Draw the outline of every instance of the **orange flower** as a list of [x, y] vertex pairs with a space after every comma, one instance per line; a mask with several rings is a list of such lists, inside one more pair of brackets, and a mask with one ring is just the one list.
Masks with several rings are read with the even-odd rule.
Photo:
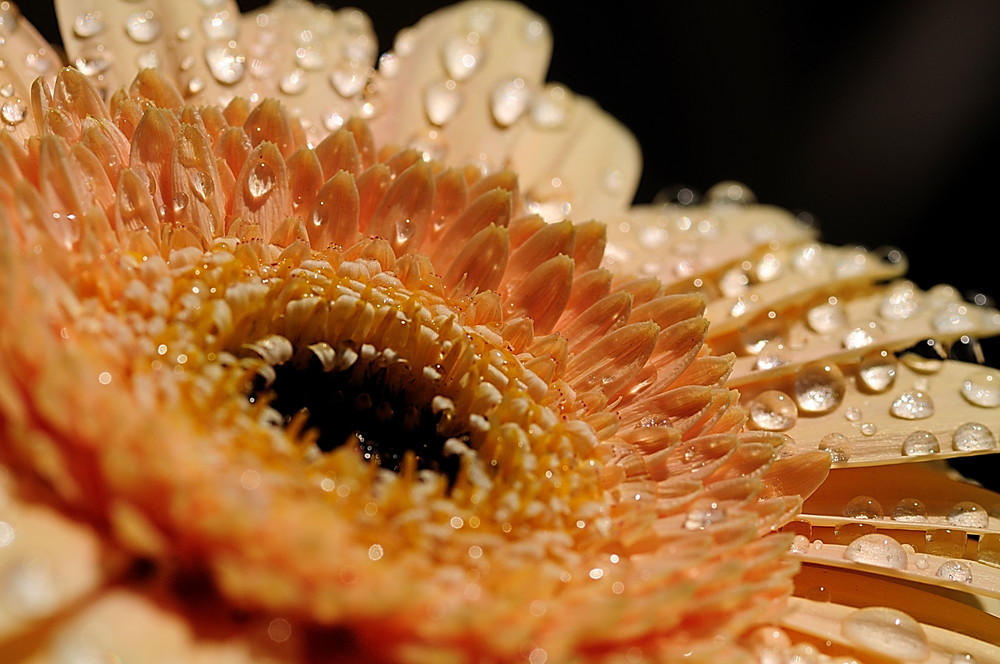
[[[962, 303], [949, 292], [920, 293], [909, 284], [878, 285], [903, 271], [898, 262], [819, 245], [780, 210], [742, 204], [740, 186], [726, 184], [707, 208], [626, 209], [639, 168], [635, 140], [587, 100], [542, 82], [549, 41], [543, 21], [518, 6], [488, 3], [434, 13], [401, 37], [374, 73], [374, 43], [363, 14], [285, 2], [243, 18], [222, 2], [73, 10], [60, 6], [72, 69], [59, 70], [46, 45], [4, 4], [5, 59], [52, 75], [35, 80], [21, 68], [0, 114], [12, 130], [0, 135], [0, 297], [0, 481], [0, 646], [17, 663], [86, 656], [224, 661], [787, 661], [792, 658], [986, 662], [997, 657], [993, 616], [968, 606], [912, 611], [926, 602], [913, 583], [997, 595], [995, 495], [930, 471], [893, 469], [889, 483], [866, 467], [994, 450], [990, 423], [970, 427], [971, 413], [995, 413], [993, 378], [958, 363], [935, 365], [894, 354], [918, 340], [995, 332], [1000, 315]], [[903, 499], [889, 520], [877, 505]], [[858, 575], [880, 585], [856, 592]], [[928, 433], [911, 442], [915, 418]], [[564, 221], [594, 215], [614, 223]]]

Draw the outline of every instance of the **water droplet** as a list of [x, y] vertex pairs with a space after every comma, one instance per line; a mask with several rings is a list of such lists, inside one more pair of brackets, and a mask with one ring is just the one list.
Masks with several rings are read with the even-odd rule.
[[309, 71], [315, 71], [323, 69], [326, 63], [323, 53], [320, 49], [310, 46], [306, 47], [300, 47], [295, 50], [295, 58], [299, 66], [303, 69]]
[[929, 395], [919, 391], [902, 393], [893, 403], [890, 408], [890, 412], [894, 416], [902, 419], [913, 420], [929, 418], [934, 415], [934, 407], [933, 402]]
[[905, 456], [918, 456], [932, 454], [936, 454], [940, 452], [940, 445], [938, 440], [934, 434], [928, 431], [923, 430], [919, 430], [910, 434], [905, 440], [903, 444], [902, 453]]
[[74, 33], [80, 38], [85, 39], [99, 34], [104, 28], [104, 21], [100, 11], [81, 13], [74, 20]]
[[750, 405], [750, 418], [756, 428], [769, 431], [784, 431], [794, 426], [798, 415], [797, 409], [790, 396], [783, 392], [776, 390], [768, 390], [757, 396]]
[[753, 275], [758, 282], [764, 283], [775, 280], [781, 276], [783, 272], [783, 266], [780, 259], [772, 253], [767, 253], [759, 258], [753, 267]]
[[967, 544], [967, 535], [964, 531], [949, 529], [933, 529], [926, 532], [924, 536], [925, 542], [925, 552], [929, 554], [956, 558], [960, 558], [964, 556]]
[[845, 334], [842, 340], [842, 344], [845, 349], [854, 350], [866, 347], [874, 343], [875, 339], [874, 332], [874, 324], [859, 326], [854, 328]]
[[502, 127], [507, 127], [515, 123], [523, 114], [531, 101], [532, 93], [523, 78], [515, 77], [498, 83], [492, 90], [490, 100], [490, 107], [491, 113], [496, 123]]
[[184, 210], [187, 206], [188, 202], [188, 196], [182, 192], [177, 194], [173, 198], [173, 208], [175, 212], [180, 212]]
[[534, 43], [540, 40], [546, 31], [545, 26], [541, 21], [535, 20], [530, 20], [525, 24], [524, 33], [525, 40], [530, 43]]
[[156, 50], [150, 50], [136, 55], [136, 66], [140, 69], [154, 69], [158, 67], [160, 63], [159, 55]]
[[446, 71], [451, 78], [457, 81], [464, 81], [472, 75], [480, 64], [483, 57], [483, 49], [479, 42], [479, 37], [477, 33], [470, 33], [466, 35], [458, 35], [448, 40], [444, 47], [442, 55]]
[[365, 77], [362, 71], [354, 67], [339, 65], [330, 74], [329, 79], [332, 86], [336, 92], [345, 98], [353, 97], [363, 89], [365, 84]]
[[870, 422], [866, 422], [861, 424], [860, 430], [864, 436], [874, 436], [877, 432], [877, 425]]
[[24, 56], [25, 66], [36, 76], [42, 76], [48, 74], [52, 67], [50, 60], [46, 57], [43, 49], [38, 52], [29, 53]]
[[726, 518], [725, 511], [715, 501], [694, 506], [687, 515], [684, 526], [688, 530], [702, 530], [713, 525], [723, 522]]
[[882, 350], [869, 353], [862, 358], [858, 368], [859, 387], [870, 393], [883, 393], [892, 387], [896, 376], [898, 363], [894, 355], [887, 351]]
[[836, 364], [828, 364], [821, 362], [815, 362], [803, 366], [796, 375], [795, 382], [795, 397], [800, 411], [812, 414], [821, 414], [829, 412], [839, 406], [843, 398], [846, 386], [843, 373]]
[[5, 98], [9, 98], [13, 96], [15, 91], [14, 84], [9, 82], [0, 87], [0, 96]]
[[206, 46], [204, 53], [205, 60], [213, 77], [220, 83], [227, 85], [231, 85], [241, 80], [244, 74], [244, 57], [226, 44]]
[[808, 553], [810, 542], [807, 536], [801, 535], [795, 535], [795, 536], [790, 547], [790, 553], [803, 554]]
[[276, 176], [271, 166], [265, 162], [260, 162], [254, 166], [249, 175], [247, 181], [247, 189], [249, 194], [256, 200], [270, 193], [276, 182]]
[[1000, 406], [1000, 374], [991, 370], [978, 370], [965, 378], [961, 386], [961, 392], [964, 398], [971, 404], [983, 407], [994, 408]]
[[959, 653], [951, 656], [950, 664], [977, 664], [977, 660], [971, 654], [963, 653]]
[[892, 537], [876, 533], [865, 535], [856, 539], [848, 545], [843, 554], [845, 559], [858, 563], [893, 569], [905, 569], [907, 565], [907, 554], [900, 543]]
[[832, 463], [842, 463], [848, 461], [850, 457], [850, 443], [846, 436], [839, 433], [831, 433], [823, 437], [819, 444], [819, 449], [826, 452], [830, 455]]
[[302, 69], [296, 68], [281, 78], [279, 84], [279, 88], [284, 94], [293, 95], [299, 94], [304, 91], [308, 84], [308, 80], [305, 73]]
[[14, 126], [19, 124], [25, 120], [27, 114], [27, 110], [26, 106], [16, 101], [8, 101], [0, 105], [0, 118], [9, 125]]
[[920, 624], [910, 616], [898, 610], [881, 607], [858, 609], [843, 620], [842, 631], [845, 637], [854, 643], [873, 651], [899, 660], [916, 662], [926, 660], [931, 653], [927, 638]]
[[228, 10], [224, 10], [208, 14], [202, 19], [202, 28], [206, 38], [210, 41], [221, 41], [226, 42], [237, 39], [238, 33], [238, 22], [236, 17], [232, 16]]
[[413, 235], [415, 231], [415, 224], [408, 218], [404, 218], [396, 221], [396, 241], [398, 245], [404, 245]]
[[160, 36], [162, 30], [160, 22], [154, 16], [152, 11], [131, 13], [126, 19], [125, 26], [127, 35], [134, 41], [138, 43], [148, 43]]
[[972, 571], [968, 563], [958, 560], [951, 560], [943, 563], [936, 572], [936, 576], [947, 580], [959, 583], [972, 583]]
[[926, 522], [928, 519], [927, 509], [923, 502], [915, 498], [903, 498], [893, 507], [892, 518], [897, 521], [912, 523], [917, 523]]
[[745, 293], [748, 289], [750, 280], [748, 274], [739, 265], [726, 271], [718, 281], [719, 290], [727, 297], [736, 297]]
[[10, 34], [17, 28], [19, 11], [15, 5], [5, 1], [0, 3], [0, 36]]
[[429, 121], [436, 126], [442, 126], [452, 119], [461, 107], [462, 97], [454, 81], [448, 80], [431, 84], [424, 91], [424, 107]]
[[566, 119], [570, 103], [570, 98], [566, 89], [560, 85], [548, 84], [541, 93], [533, 97], [530, 113], [531, 119], [537, 126], [548, 129], [553, 129], [563, 125]]
[[185, 85], [188, 95], [192, 95], [200, 93], [205, 87], [205, 81], [199, 77], [192, 77], [188, 82], [186, 86]]
[[784, 348], [781, 343], [767, 343], [758, 355], [754, 365], [754, 370], [759, 371], [763, 371], [773, 369], [788, 364], [789, 360], [782, 354]]
[[846, 315], [843, 307], [838, 301], [834, 300], [833, 302], [824, 303], [813, 307], [807, 311], [806, 318], [808, 324], [811, 329], [818, 333], [823, 334], [832, 332], [845, 326], [847, 322]]
[[909, 281], [899, 281], [892, 285], [880, 304], [879, 313], [882, 318], [895, 321], [909, 319], [923, 307], [923, 299], [915, 285]]
[[884, 516], [884, 511], [880, 503], [874, 497], [863, 495], [859, 495], [849, 501], [845, 507], [843, 513], [845, 517], [856, 519], [882, 519]]
[[195, 169], [189, 172], [189, 179], [196, 194], [201, 201], [206, 202], [214, 195], [214, 185], [210, 175], [199, 169]]
[[985, 426], [981, 424], [973, 422], [969, 422], [959, 426], [954, 433], [953, 446], [956, 451], [970, 452], [991, 450], [997, 448], [997, 443], [995, 438], [991, 431]]
[[963, 303], [953, 303], [947, 305], [944, 309], [937, 312], [934, 317], [932, 323], [934, 330], [940, 333], [956, 333], [971, 332], [975, 330], [975, 325], [969, 315], [968, 306]]
[[853, 252], [839, 259], [835, 264], [834, 269], [837, 276], [841, 278], [848, 278], [864, 274], [867, 268], [867, 250], [861, 247], [856, 247]]
[[106, 52], [103, 45], [99, 44], [94, 46], [86, 48], [74, 62], [75, 66], [83, 73], [88, 76], [95, 76], [104, 72], [111, 66], [112, 62], [110, 54]]
[[948, 524], [968, 529], [973, 528], [981, 529], [989, 527], [989, 514], [983, 506], [971, 501], [963, 501], [952, 506], [947, 515]]
[[750, 204], [756, 202], [756, 196], [747, 186], [739, 182], [731, 181], [724, 181], [718, 183], [710, 188], [706, 193], [706, 202], [711, 205], [730, 204]]

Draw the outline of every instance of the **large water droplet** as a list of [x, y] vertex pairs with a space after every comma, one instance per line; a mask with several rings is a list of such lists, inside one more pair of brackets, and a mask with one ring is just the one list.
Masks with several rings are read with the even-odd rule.
[[466, 35], [459, 35], [450, 39], [445, 43], [442, 54], [446, 71], [451, 78], [457, 81], [462, 81], [470, 77], [476, 70], [480, 64], [483, 57], [483, 50], [477, 33], [470, 33]]
[[276, 176], [271, 166], [265, 162], [260, 162], [254, 166], [249, 175], [247, 181], [247, 189], [249, 194], [256, 200], [269, 194], [276, 182]]
[[126, 19], [125, 26], [127, 35], [134, 41], [138, 43], [148, 43], [156, 39], [161, 34], [162, 28], [158, 19], [156, 19], [152, 11], [131, 13]]
[[915, 498], [904, 498], [897, 503], [892, 512], [892, 518], [897, 521], [912, 523], [926, 522], [928, 519], [927, 509], [923, 502]]
[[490, 110], [495, 121], [502, 127], [506, 127], [512, 125], [522, 116], [531, 100], [532, 92], [523, 78], [515, 77], [498, 83], [492, 90], [490, 100]]
[[338, 65], [330, 74], [329, 79], [332, 86], [337, 93], [343, 97], [348, 98], [358, 94], [363, 88], [365, 84], [365, 77], [362, 71], [357, 68], [343, 65]]
[[842, 622], [842, 633], [852, 642], [875, 652], [903, 661], [918, 662], [927, 659], [930, 655], [930, 647], [926, 636], [920, 624], [910, 616], [898, 610], [881, 607], [858, 609]]
[[428, 86], [424, 93], [424, 107], [429, 121], [436, 126], [442, 126], [452, 119], [461, 107], [462, 97], [455, 82], [451, 80], [434, 83]]
[[842, 401], [846, 386], [843, 373], [837, 365], [820, 362], [815, 362], [806, 365], [801, 368], [795, 378], [795, 395], [800, 411], [812, 414], [823, 414], [835, 409]]
[[104, 28], [105, 24], [100, 11], [81, 13], [74, 20], [74, 33], [79, 37], [84, 39], [95, 36], [101, 32]]
[[952, 506], [947, 515], [948, 524], [967, 529], [972, 528], [987, 528], [989, 525], [989, 514], [983, 506], [971, 501], [963, 501]]
[[0, 105], [0, 116], [6, 124], [13, 126], [17, 125], [24, 121], [27, 115], [27, 107], [17, 101], [8, 101]]
[[924, 419], [933, 416], [934, 412], [934, 407], [933, 402], [929, 395], [919, 391], [902, 393], [891, 405], [890, 411], [893, 416], [903, 419], [911, 420]]
[[938, 439], [933, 433], [923, 430], [919, 430], [910, 434], [904, 441], [902, 451], [903, 456], [918, 456], [932, 454], [936, 454], [940, 452], [940, 445]]
[[997, 443], [996, 439], [990, 430], [985, 426], [981, 424], [973, 422], [968, 422], [961, 425], [955, 430], [953, 440], [953, 446], [956, 451], [970, 452], [991, 450], [997, 448]]
[[882, 350], [869, 353], [861, 360], [858, 369], [859, 386], [871, 393], [882, 393], [891, 388], [895, 380], [898, 363], [894, 355], [887, 351]]
[[889, 320], [906, 320], [919, 311], [923, 305], [923, 301], [919, 291], [911, 281], [901, 281], [895, 283], [889, 288], [888, 292], [881, 302], [879, 312], [882, 318]]
[[971, 404], [983, 407], [994, 408], [1000, 406], [1000, 374], [992, 370], [979, 370], [966, 377], [961, 385], [961, 392], [964, 398]]
[[214, 195], [214, 185], [210, 176], [200, 169], [196, 169], [189, 172], [189, 179], [196, 194], [201, 201], [206, 202]]
[[942, 563], [935, 575], [940, 578], [959, 583], [971, 583], [973, 575], [969, 564], [959, 560], [953, 560]]
[[750, 405], [750, 418], [756, 428], [769, 431], [784, 431], [794, 426], [798, 415], [797, 409], [790, 396], [783, 392], [776, 390], [768, 390], [757, 396]]
[[850, 457], [850, 443], [845, 435], [838, 433], [831, 433], [823, 437], [819, 444], [819, 449], [826, 452], [830, 455], [832, 464], [841, 463], [848, 461]]
[[859, 495], [849, 501], [845, 507], [843, 513], [845, 517], [856, 519], [880, 519], [884, 517], [884, 511], [880, 503], [874, 497], [863, 495]]
[[217, 44], [205, 47], [204, 55], [206, 62], [213, 77], [220, 83], [227, 85], [231, 85], [241, 80], [244, 74], [244, 57], [226, 44]]
[[845, 326], [847, 322], [846, 313], [842, 305], [836, 299], [830, 298], [834, 301], [817, 305], [807, 311], [806, 318], [809, 327], [818, 333], [823, 334], [832, 332]]
[[876, 533], [862, 536], [853, 541], [844, 551], [844, 558], [854, 562], [892, 569], [905, 569], [907, 565], [907, 554], [900, 543], [892, 537]]

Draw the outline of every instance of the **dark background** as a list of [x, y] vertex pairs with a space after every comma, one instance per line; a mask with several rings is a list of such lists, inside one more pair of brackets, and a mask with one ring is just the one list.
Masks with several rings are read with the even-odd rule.
[[[981, 0], [885, 2], [617, 2], [613, 4], [530, 0], [525, 3], [546, 18], [554, 34], [554, 53], [549, 78], [593, 98], [635, 132], [643, 149], [645, 166], [636, 202], [649, 202], [663, 187], [683, 183], [703, 192], [719, 180], [736, 179], [748, 184], [761, 201], [813, 214], [827, 242], [901, 247], [910, 259], [910, 277], [925, 288], [944, 281], [962, 290], [1000, 297], [996, 242], [1000, 197], [997, 157], [1000, 152], [1000, 2]], [[417, 0], [406, 5], [368, 0], [352, 1], [371, 17], [385, 51], [396, 32], [445, 2]], [[50, 6], [21, 8], [52, 39], [56, 38]], [[987, 363], [1000, 367], [1000, 343], [986, 343]], [[995, 471], [981, 460], [965, 471], [986, 477]], [[987, 423], [996, 432], [1000, 417]], [[1000, 487], [995, 474], [987, 482]]]

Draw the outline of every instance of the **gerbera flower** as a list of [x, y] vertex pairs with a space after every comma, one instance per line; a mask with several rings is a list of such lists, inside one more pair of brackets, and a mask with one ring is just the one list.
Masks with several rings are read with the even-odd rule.
[[[996, 596], [994, 495], [936, 473], [892, 470], [906, 496], [866, 467], [993, 451], [994, 378], [964, 364], [895, 356], [918, 341], [995, 333], [999, 314], [894, 280], [903, 266], [860, 251], [823, 247], [781, 210], [744, 204], [738, 185], [722, 186], [706, 208], [627, 208], [639, 170], [635, 140], [591, 102], [542, 81], [550, 47], [544, 21], [519, 6], [488, 3], [451, 8], [425, 18], [379, 59], [364, 15], [286, 1], [241, 18], [233, 4], [60, 6], [69, 70], [9, 5], [3, 5], [4, 61], [18, 65], [0, 114], [11, 129], [0, 137], [2, 236], [0, 413], [5, 510], [0, 527], [0, 642], [13, 662], [93, 657], [276, 661], [779, 661], [786, 657], [926, 661], [996, 659], [994, 617], [970, 607], [925, 611], [917, 584]], [[868, 594], [855, 592], [859, 575], [874, 584]]]

